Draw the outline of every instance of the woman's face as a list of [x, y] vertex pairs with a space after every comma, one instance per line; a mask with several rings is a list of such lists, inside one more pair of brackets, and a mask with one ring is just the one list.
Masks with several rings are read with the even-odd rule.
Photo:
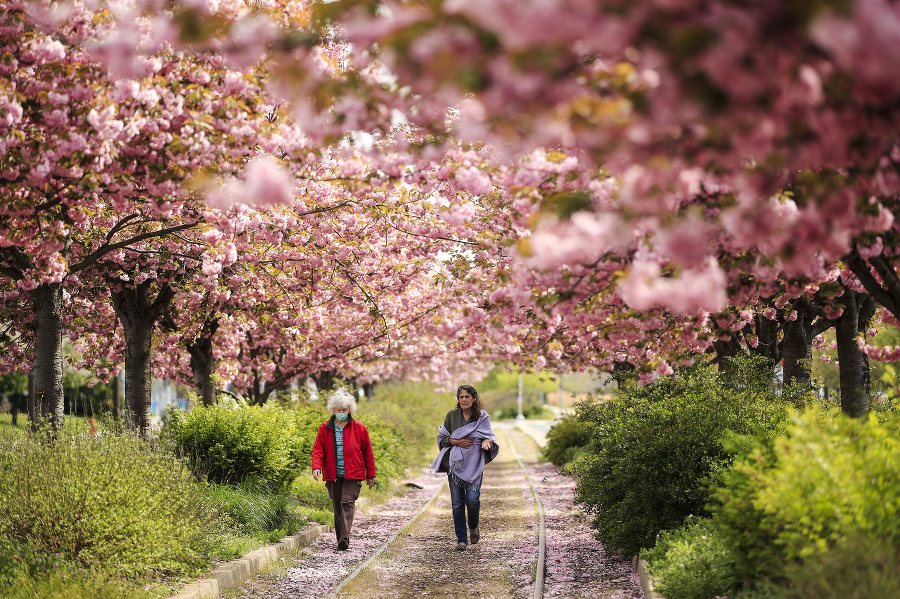
[[458, 400], [460, 407], [464, 410], [470, 409], [474, 402], [474, 398], [469, 392], [465, 390], [461, 390], [458, 395]]
[[348, 406], [340, 406], [334, 408], [333, 413], [337, 414], [338, 413], [350, 413], [350, 407]]

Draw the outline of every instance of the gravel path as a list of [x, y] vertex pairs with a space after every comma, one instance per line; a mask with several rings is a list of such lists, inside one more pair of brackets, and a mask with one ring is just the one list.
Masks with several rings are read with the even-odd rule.
[[[537, 444], [507, 423], [494, 424], [502, 450], [497, 460], [486, 467], [481, 497], [481, 541], [464, 552], [456, 551], [446, 478], [423, 472], [414, 482], [422, 486], [357, 514], [349, 551], [337, 552], [333, 535], [326, 534], [302, 552], [294, 562], [257, 577], [229, 597], [244, 599], [295, 599], [328, 595], [394, 534], [400, 533], [385, 551], [342, 589], [339, 597], [349, 599], [380, 597], [419, 597], [450, 598], [465, 597], [526, 599], [533, 596], [533, 575], [537, 557], [537, 514], [533, 496], [508, 444], [513, 443], [541, 496], [545, 513], [547, 557], [544, 597], [639, 599], [644, 597], [629, 561], [607, 556], [572, 503], [575, 482], [557, 474], [554, 466], [540, 464]], [[401, 531], [412, 516], [440, 488], [440, 495], [413, 526]]]
[[481, 541], [464, 552], [456, 551], [451, 512], [449, 490], [444, 489], [440, 497], [423, 515], [419, 521], [341, 592], [340, 598], [359, 599], [372, 597], [372, 589], [378, 588], [378, 597], [402, 597], [423, 596], [439, 598], [478, 597], [525, 599], [533, 594], [532, 577], [537, 555], [537, 516], [533, 496], [508, 446], [509, 442], [501, 427], [496, 427], [501, 448], [499, 458], [486, 467], [482, 486], [480, 519]]

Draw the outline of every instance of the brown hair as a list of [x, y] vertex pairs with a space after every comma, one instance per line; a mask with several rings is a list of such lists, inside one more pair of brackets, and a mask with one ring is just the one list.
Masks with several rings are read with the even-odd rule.
[[477, 391], [473, 386], [464, 384], [458, 387], [456, 392], [457, 402], [457, 408], [461, 409], [458, 399], [461, 391], [467, 391], [474, 399], [471, 409], [473, 414], [478, 418], [484, 408]]

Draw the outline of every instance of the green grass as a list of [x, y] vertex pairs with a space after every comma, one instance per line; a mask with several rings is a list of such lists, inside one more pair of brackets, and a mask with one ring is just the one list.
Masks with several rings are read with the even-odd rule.
[[18, 430], [25, 431], [28, 421], [28, 414], [18, 414], [18, 421], [17, 425], [12, 425], [12, 414], [8, 413], [0, 413], [0, 430]]

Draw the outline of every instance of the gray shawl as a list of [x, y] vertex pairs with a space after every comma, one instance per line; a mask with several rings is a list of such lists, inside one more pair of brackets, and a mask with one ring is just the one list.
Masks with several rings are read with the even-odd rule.
[[481, 446], [481, 441], [488, 440], [493, 442], [490, 451], [490, 460], [494, 459], [499, 451], [495, 436], [487, 412], [483, 410], [478, 420], [454, 430], [452, 434], [442, 424], [439, 428], [437, 439], [439, 449], [443, 438], [459, 439], [469, 438], [475, 442], [468, 449], [457, 446], [443, 447], [430, 468], [437, 473], [445, 453], [449, 451], [450, 476], [466, 483], [471, 483], [475, 481], [482, 475], [485, 462], [485, 453]]

